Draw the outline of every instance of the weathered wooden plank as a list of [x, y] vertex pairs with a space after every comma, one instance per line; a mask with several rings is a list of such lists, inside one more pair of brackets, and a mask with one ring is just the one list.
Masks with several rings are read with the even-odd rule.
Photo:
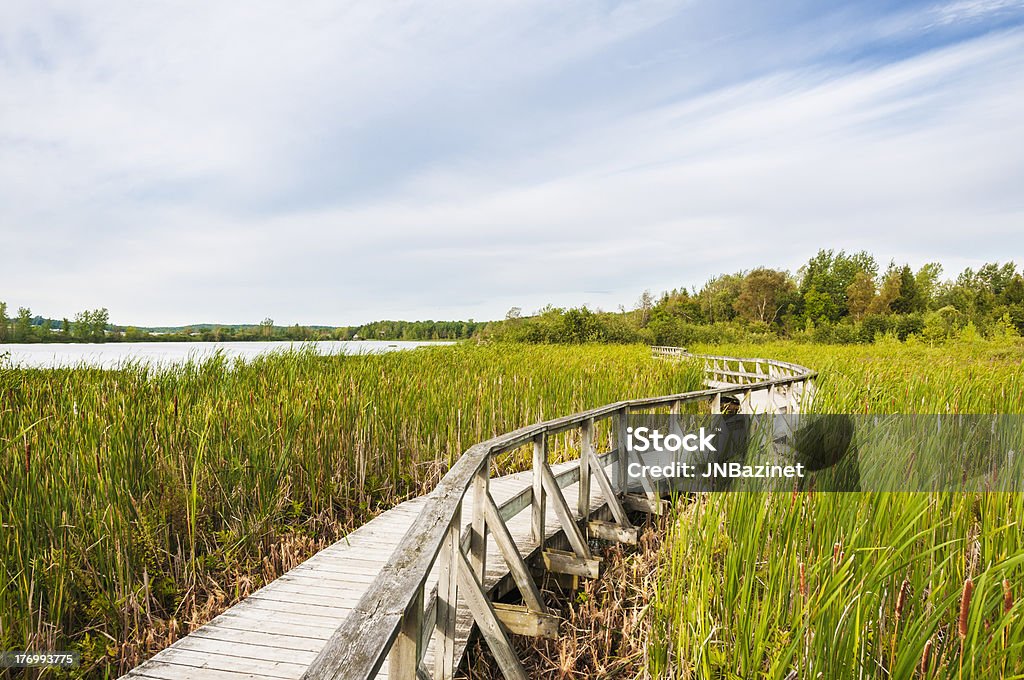
[[441, 556], [436, 606], [436, 634], [434, 642], [434, 659], [435, 677], [441, 680], [452, 680], [456, 669], [455, 656], [458, 608], [458, 558], [461, 553], [460, 540], [461, 512], [457, 510], [447, 533]]
[[545, 534], [545, 522], [546, 502], [542, 476], [536, 473], [547, 461], [547, 435], [541, 434], [534, 439], [533, 454], [533, 463], [532, 467], [534, 471], [532, 482], [532, 533], [534, 541], [542, 544]]
[[549, 571], [556, 573], [566, 574], [593, 579], [599, 579], [602, 561], [597, 557], [582, 558], [571, 552], [549, 549], [542, 552], [544, 567]]
[[271, 667], [276, 667], [276, 664], [287, 664], [304, 668], [317, 656], [323, 643], [315, 651], [295, 648], [285, 648], [255, 644], [249, 641], [237, 640], [227, 641], [203, 635], [194, 635], [190, 634], [177, 642], [168, 652], [181, 651], [194, 652], [196, 659], [200, 654], [212, 657], [224, 657], [234, 668], [241, 667], [233, 660], [237, 657], [253, 663], [250, 667], [254, 669], [262, 668], [263, 664], [254, 663], [263, 661], [272, 662]]
[[485, 515], [485, 509], [489, 496], [488, 486], [490, 471], [490, 455], [481, 464], [480, 468], [474, 476], [471, 489], [473, 499], [471, 507], [470, 544], [470, 562], [478, 579], [483, 580], [486, 571], [487, 534], [488, 530]]
[[535, 611], [546, 611], [543, 599], [521, 555], [514, 539], [505, 523], [500, 516], [500, 512], [493, 500], [488, 494], [487, 498], [489, 502], [485, 507], [487, 521], [492, 528], [492, 533], [509, 570], [513, 575], [522, 597], [528, 606]]
[[421, 628], [423, 624], [423, 591], [422, 586], [409, 605], [405, 614], [402, 619], [396, 639], [392, 647], [389, 659], [389, 677], [399, 680], [416, 680], [423, 649], [422, 644]]
[[580, 530], [575, 518], [557, 484], [549, 467], [545, 461], [535, 468], [534, 475], [538, 474], [551, 497], [552, 503], [567, 538], [575, 553], [582, 558], [590, 558], [591, 554], [585, 539]]
[[249, 672], [203, 668], [162, 662], [152, 659], [123, 677], [141, 680], [145, 678], [153, 680], [280, 680], [278, 676], [272, 676]]
[[579, 472], [579, 479], [577, 513], [582, 517], [589, 516], [591, 491], [590, 487], [591, 467], [591, 459], [594, 455], [592, 438], [594, 426], [594, 419], [587, 419], [581, 426], [581, 453], [578, 466]]
[[597, 481], [604, 498], [607, 502], [616, 521], [621, 525], [627, 527], [631, 526], [625, 510], [615, 493], [611, 483], [606, 474], [604, 467], [592, 459], [592, 472], [593, 476]]
[[508, 631], [514, 634], [533, 637], [541, 637], [549, 639], [558, 639], [561, 620], [558, 616], [549, 613], [537, 611], [521, 605], [494, 602], [492, 605], [499, 620]]
[[652, 499], [645, 495], [627, 494], [622, 497], [623, 506], [631, 511], [659, 515], [666, 513], [669, 505], [662, 499]]
[[595, 520], [591, 520], [588, 524], [588, 530], [591, 536], [603, 540], [616, 542], [629, 545], [637, 545], [637, 528], [633, 526], [628, 527], [624, 527], [616, 523]]
[[[166, 664], [172, 664], [179, 667], [218, 671], [229, 671], [237, 673], [248, 673], [286, 680], [297, 680], [307, 666], [303, 664], [258, 660], [222, 653], [210, 653], [196, 652], [176, 647], [168, 647], [150, 661]], [[141, 671], [149, 674], [151, 670], [145, 667]]]
[[461, 550], [457, 553], [459, 560], [457, 566], [460, 587], [465, 594], [467, 604], [483, 637], [506, 680], [529, 680], [495, 612], [493, 605], [473, 575], [472, 567]]
[[207, 624], [190, 633], [188, 638], [205, 638], [230, 643], [240, 643], [292, 650], [296, 650], [319, 653], [329, 636], [332, 629], [324, 629], [323, 633], [317, 636], [303, 636], [291, 634], [284, 634], [262, 630], [241, 630], [223, 627], [218, 625]]

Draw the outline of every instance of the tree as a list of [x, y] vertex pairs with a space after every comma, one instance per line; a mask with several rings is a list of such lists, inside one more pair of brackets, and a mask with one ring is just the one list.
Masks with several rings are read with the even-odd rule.
[[22, 343], [32, 341], [32, 318], [31, 309], [24, 307], [18, 308], [18, 314], [15, 320], [14, 329], [14, 341]]
[[511, 321], [520, 319], [522, 315], [522, 311], [521, 307], [513, 306], [508, 311], [505, 316], [506, 321]]
[[855, 321], [859, 321], [863, 318], [876, 295], [875, 283], [872, 275], [865, 271], [858, 271], [855, 276], [852, 283], [848, 286], [846, 293], [848, 314]]
[[260, 329], [260, 336], [267, 338], [272, 337], [274, 332], [274, 321], [269, 316], [259, 323]]
[[819, 323], [823, 322], [830, 323], [839, 316], [839, 307], [836, 301], [829, 293], [818, 291], [815, 287], [811, 287], [803, 296], [804, 314], [806, 319], [815, 323]]
[[891, 307], [894, 312], [901, 314], [909, 314], [923, 310], [922, 300], [915, 277], [909, 265], [903, 265], [898, 271], [899, 283], [898, 294], [891, 304]]
[[883, 280], [877, 296], [874, 297], [868, 307], [867, 314], [872, 315], [886, 315], [892, 313], [892, 305], [899, 295], [901, 286], [901, 278], [900, 273], [893, 263], [892, 263]]
[[[812, 290], [817, 291], [813, 297], [815, 306], [819, 313], [821, 309], [829, 309], [826, 320], [833, 322], [848, 314], [847, 299], [847, 291], [853, 282], [858, 272], [864, 272], [874, 277], [877, 273], [877, 263], [871, 255], [863, 251], [849, 255], [844, 251], [836, 252], [822, 249], [799, 270], [800, 281], [799, 290], [806, 306], [806, 295]], [[805, 310], [804, 317], [817, 321], [822, 318]]]
[[789, 297], [795, 290], [795, 286], [786, 272], [765, 268], [757, 268], [745, 276], [741, 284], [739, 294], [733, 305], [735, 311], [747, 320], [771, 324], [775, 322], [780, 311], [787, 302]]
[[7, 316], [7, 304], [4, 302], [0, 302], [0, 342], [6, 342], [8, 339], [8, 334], [9, 320]]
[[92, 318], [92, 312], [86, 310], [75, 314], [72, 330], [72, 335], [75, 340], [81, 342], [90, 342], [92, 335], [92, 329], [93, 325]]
[[93, 342], [105, 342], [106, 338], [106, 331], [109, 321], [109, 312], [105, 307], [92, 311], [90, 322], [90, 336]]
[[637, 317], [638, 326], [642, 328], [646, 326], [650, 319], [651, 311], [654, 305], [654, 300], [650, 290], [646, 288], [638, 299], [635, 306], [635, 310]]
[[915, 281], [921, 299], [922, 309], [927, 309], [932, 308], [932, 304], [939, 288], [940, 279], [943, 269], [942, 264], [933, 262], [922, 266], [915, 275]]
[[741, 274], [723, 275], [709, 280], [697, 295], [703, 318], [712, 323], [731, 320], [735, 315], [734, 303], [738, 299], [743, 278]]

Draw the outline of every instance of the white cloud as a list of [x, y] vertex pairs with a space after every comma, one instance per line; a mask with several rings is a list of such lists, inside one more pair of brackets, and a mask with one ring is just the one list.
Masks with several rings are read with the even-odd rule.
[[219, 6], [183, 12], [179, 3], [111, 7], [103, 14], [58, 20], [59, 10], [0, 10], [0, 91], [17, 95], [0, 106], [0, 297], [54, 316], [105, 304], [119, 323], [250, 321], [269, 314], [280, 322], [343, 323], [382, 317], [497, 317], [514, 304], [533, 310], [544, 304], [631, 304], [640, 290], [699, 284], [712, 274], [764, 264], [795, 268], [819, 247], [863, 248], [918, 263], [939, 258], [953, 268], [1021, 251], [1024, 109], [1024, 37], [1018, 30], [992, 34], [892, 64], [802, 64], [681, 98], [694, 75], [659, 66], [664, 78], [634, 94], [643, 106], [630, 106], [596, 86], [577, 102], [550, 88], [564, 72], [624, 63], [601, 55], [659, 25], [668, 10], [658, 2], [602, 13], [591, 4], [451, 3], [430, 5], [323, 4], [284, 15], [278, 5], [248, 5], [245, 17]]

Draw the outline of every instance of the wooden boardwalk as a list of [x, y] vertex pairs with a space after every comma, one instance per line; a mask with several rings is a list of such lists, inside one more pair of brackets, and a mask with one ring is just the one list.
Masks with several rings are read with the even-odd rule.
[[[596, 579], [601, 566], [588, 547], [593, 538], [635, 543], [636, 532], [625, 511], [662, 512], [663, 502], [653, 489], [627, 488], [622, 445], [627, 414], [665, 409], [677, 415], [683, 403], [707, 402], [714, 414], [729, 400], [741, 412], [783, 412], [796, 410], [807, 395], [813, 373], [799, 366], [761, 359], [704, 357], [709, 390], [622, 402], [524, 428], [470, 447], [431, 494], [409, 500], [383, 513], [132, 670], [124, 677], [157, 680], [293, 680], [399, 678], [452, 678], [474, 630], [482, 634], [506, 678], [526, 678], [507, 637], [509, 633], [557, 637], [558, 620], [544, 605], [533, 574], [541, 570]], [[533, 444], [532, 470], [493, 478], [489, 471], [495, 456]], [[548, 438], [570, 431], [579, 436], [581, 459], [548, 465]], [[599, 455], [594, 444], [595, 424], [604, 421], [611, 436], [611, 451]], [[518, 588], [524, 606], [496, 604], [494, 600]], [[676, 348], [654, 348], [665, 359], [691, 356]]]
[[[292, 680], [299, 679], [395, 552], [412, 523], [425, 505], [426, 496], [407, 501], [385, 512], [258, 591], [131, 671], [125, 678], [151, 678], [155, 680], [239, 680], [243, 678]], [[529, 560], [540, 546], [532, 537], [529, 505], [506, 522], [522, 557]], [[532, 486], [532, 471], [491, 479], [490, 492], [501, 505]], [[496, 544], [488, 545], [486, 587], [493, 592], [504, 590], [509, 570]], [[460, 660], [474, 623], [466, 605], [461, 603], [457, 636], [458, 654]], [[549, 498], [545, 535], [550, 539], [561, 533], [561, 526]], [[598, 488], [590, 493], [591, 514], [599, 513], [607, 504]], [[577, 507], [580, 485], [576, 481], [562, 490], [573, 509]], [[551, 466], [556, 475], [576, 468], [574, 462]], [[432, 590], [437, 586], [439, 566], [435, 566], [428, 581]], [[426, 649], [425, 662], [433, 664], [433, 642]], [[472, 506], [474, 491], [469, 489], [465, 503]], [[388, 678], [387, 666], [378, 672], [377, 678]], [[468, 530], [469, 520], [462, 525]]]

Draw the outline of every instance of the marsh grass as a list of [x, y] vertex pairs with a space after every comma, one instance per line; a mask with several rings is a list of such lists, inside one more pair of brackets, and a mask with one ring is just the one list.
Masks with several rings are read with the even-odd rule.
[[[644, 346], [605, 347], [455, 346], [374, 355], [325, 357], [306, 352], [267, 356], [242, 364], [221, 357], [161, 370], [126, 363], [114, 371], [83, 367], [45, 370], [0, 367], [0, 649], [80, 649], [86, 661], [80, 673], [97, 677], [122, 672], [384, 509], [431, 487], [463, 450], [475, 442], [536, 421], [627, 398], [685, 391], [698, 386], [699, 368], [653, 360]], [[529, 457], [510, 455], [497, 462], [502, 472], [522, 468]]]

